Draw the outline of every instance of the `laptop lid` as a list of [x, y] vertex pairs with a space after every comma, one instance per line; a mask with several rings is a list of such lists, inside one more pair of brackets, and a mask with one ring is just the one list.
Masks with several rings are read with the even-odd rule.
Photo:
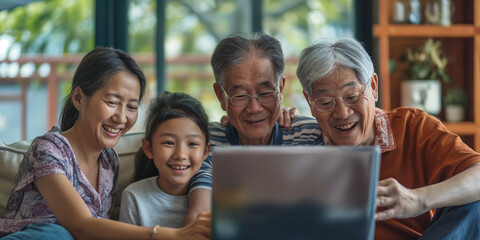
[[277, 239], [374, 239], [374, 224], [376, 187], [379, 175], [380, 151], [378, 147], [308, 146], [234, 146], [230, 147], [215, 147], [212, 152], [213, 172], [212, 239]]

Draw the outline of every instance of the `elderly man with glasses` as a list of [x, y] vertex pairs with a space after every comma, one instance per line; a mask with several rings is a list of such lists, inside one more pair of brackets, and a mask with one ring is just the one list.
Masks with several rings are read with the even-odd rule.
[[[265, 34], [258, 33], [251, 35], [232, 35], [219, 42], [212, 56], [211, 63], [215, 77], [214, 90], [223, 110], [226, 111], [230, 123], [226, 127], [219, 123], [210, 123], [210, 141], [213, 147], [224, 145], [316, 145], [323, 144], [320, 129], [314, 118], [298, 116], [291, 120], [290, 128], [285, 128], [278, 125], [277, 120], [282, 113], [282, 104], [285, 79], [283, 73], [285, 64], [281, 44], [277, 39]], [[210, 210], [211, 198], [211, 177], [212, 167], [210, 159], [206, 159], [198, 174], [192, 178], [190, 189], [190, 202], [189, 211], [185, 220], [186, 223], [194, 219], [198, 212]]]
[[376, 239], [452, 239], [480, 239], [479, 211], [480, 187], [480, 155], [465, 144], [458, 135], [451, 132], [437, 119], [418, 109], [402, 108], [387, 111], [374, 107], [378, 97], [378, 78], [374, 71], [373, 63], [361, 44], [353, 39], [346, 38], [333, 42], [322, 40], [302, 51], [297, 70], [297, 74], [312, 112], [322, 130], [323, 138], [326, 145], [379, 145], [381, 150], [380, 180], [377, 188]]

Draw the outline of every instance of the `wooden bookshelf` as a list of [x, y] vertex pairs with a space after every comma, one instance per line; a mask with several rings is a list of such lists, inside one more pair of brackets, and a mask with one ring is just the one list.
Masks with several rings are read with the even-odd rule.
[[[459, 0], [451, 1], [455, 8], [451, 26], [430, 25], [422, 23], [418, 25], [408, 24], [397, 24], [393, 22], [392, 16], [394, 0], [378, 0], [375, 9], [377, 20], [373, 27], [373, 33], [375, 41], [375, 59], [377, 74], [379, 74], [381, 107], [388, 110], [400, 106], [400, 82], [405, 78], [404, 74], [405, 66], [398, 65], [394, 71], [390, 72], [389, 65], [390, 60], [398, 61], [409, 47], [414, 48], [424, 43], [427, 38], [431, 37], [442, 42], [442, 48], [447, 56], [451, 61], [447, 67], [447, 73], [451, 76], [453, 83], [469, 93], [469, 107], [466, 114], [466, 121], [458, 123], [445, 123], [448, 129], [460, 135], [464, 141], [477, 151], [480, 151], [480, 0]], [[445, 93], [448, 86], [442, 83], [442, 97]], [[438, 117], [444, 121], [443, 109]], [[427, 0], [420, 0], [423, 7]], [[425, 8], [421, 7], [423, 13]]]

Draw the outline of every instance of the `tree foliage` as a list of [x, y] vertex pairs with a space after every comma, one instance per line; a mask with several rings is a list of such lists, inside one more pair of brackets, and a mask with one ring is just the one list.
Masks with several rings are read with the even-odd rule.
[[[40, 53], [46, 55], [59, 55], [66, 53], [86, 52], [94, 46], [94, 0], [46, 0], [33, 3], [7, 11], [0, 12], [0, 35], [7, 35], [12, 37], [15, 43], [21, 44], [21, 53]], [[230, 33], [251, 31], [251, 1], [239, 0], [169, 0], [166, 5], [166, 43], [177, 47], [176, 53], [203, 53], [210, 54], [214, 45], [221, 39]], [[352, 15], [351, 10], [352, 0], [263, 0], [263, 23], [264, 31], [278, 38], [284, 45], [286, 53], [296, 53], [319, 37], [331, 37], [332, 33], [325, 30], [327, 25], [334, 26], [340, 29], [351, 29]], [[156, 6], [156, 0], [130, 0], [129, 27], [129, 48], [130, 52], [152, 53], [155, 47], [155, 30], [157, 19], [155, 10]]]
[[94, 17], [94, 6], [92, 0], [46, 0], [32, 3], [25, 6], [14, 8], [13, 10], [0, 12], [0, 35], [4, 35], [11, 36], [15, 43], [21, 44], [21, 51], [23, 54], [40, 53], [47, 55], [61, 55], [65, 53], [69, 53], [84, 52], [90, 50], [94, 44]]

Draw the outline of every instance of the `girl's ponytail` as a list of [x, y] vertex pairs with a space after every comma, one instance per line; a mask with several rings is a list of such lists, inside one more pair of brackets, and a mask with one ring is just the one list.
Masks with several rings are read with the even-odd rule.
[[134, 182], [147, 178], [159, 175], [158, 171], [155, 165], [153, 160], [148, 158], [148, 157], [144, 152], [142, 148], [140, 148], [137, 152], [135, 157], [134, 164], [134, 169], [133, 182]]

